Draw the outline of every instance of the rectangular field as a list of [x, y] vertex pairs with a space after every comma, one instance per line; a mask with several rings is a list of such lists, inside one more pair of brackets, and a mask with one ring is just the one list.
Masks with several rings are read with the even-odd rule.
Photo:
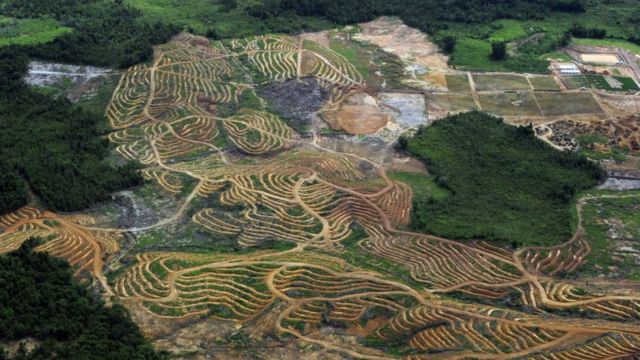
[[544, 116], [555, 116], [577, 114], [599, 113], [603, 112], [601, 108], [591, 93], [557, 93], [537, 92], [535, 95], [542, 110]]
[[501, 116], [515, 116], [519, 115], [530, 116], [540, 116], [541, 114], [532, 92], [507, 92], [509, 93], [491, 94], [480, 94], [479, 98], [483, 111], [489, 112]]
[[560, 88], [554, 77], [548, 76], [537, 76], [535, 77], [530, 77], [529, 80], [534, 88], [535, 91], [559, 91]]
[[470, 93], [471, 89], [467, 75], [446, 75], [446, 81], [449, 92], [464, 93]]
[[488, 74], [474, 74], [473, 77], [477, 91], [498, 91], [521, 90], [532, 90], [530, 85], [525, 76], [501, 74], [494, 75]]
[[428, 113], [437, 112], [457, 112], [470, 111], [476, 109], [476, 105], [472, 95], [470, 94], [461, 94], [451, 93], [449, 94], [431, 94], [427, 95], [427, 109]]
[[636, 91], [640, 89], [632, 78], [621, 76], [612, 76], [608, 78], [602, 75], [579, 75], [575, 76], [570, 76], [562, 77], [562, 81], [568, 89], [590, 88], [609, 91]]

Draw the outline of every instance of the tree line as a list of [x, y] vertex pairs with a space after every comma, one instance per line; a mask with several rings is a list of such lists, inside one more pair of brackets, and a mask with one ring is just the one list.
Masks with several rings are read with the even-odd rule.
[[584, 0], [497, 0], [493, 1], [479, 0], [451, 0], [444, 2], [437, 0], [409, 0], [405, 1], [365, 0], [342, 1], [336, 0], [271, 0], [253, 8], [255, 14], [268, 14], [280, 11], [291, 11], [304, 16], [320, 16], [341, 24], [346, 24], [371, 20], [379, 16], [400, 16], [406, 24], [430, 33], [445, 28], [447, 22], [478, 23], [488, 22], [502, 18], [525, 19], [542, 19], [553, 11], [584, 12]]
[[111, 192], [143, 183], [136, 164], [129, 162], [118, 167], [107, 160], [111, 146], [104, 136], [104, 118], [80, 109], [64, 98], [53, 98], [27, 86], [22, 79], [28, 68], [28, 57], [21, 48], [13, 46], [0, 48], [0, 103], [0, 214], [15, 210], [28, 202], [28, 188], [50, 209], [62, 211], [79, 210], [109, 198]]
[[28, 351], [25, 346], [20, 346], [15, 354], [9, 354], [0, 347], [0, 360], [40, 360], [57, 359], [80, 360], [120, 360], [125, 359], [148, 360], [161, 360], [169, 358], [164, 354], [156, 353], [151, 345], [131, 319], [125, 308], [120, 305], [107, 307], [72, 277], [73, 271], [66, 261], [32, 250], [38, 243], [39, 239], [29, 239], [17, 250], [4, 256], [0, 256], [0, 341], [5, 342], [20, 341], [26, 338], [34, 338], [41, 342], [34, 350]]
[[427, 128], [420, 128], [412, 138], [402, 138], [399, 146], [426, 163], [431, 174], [435, 175], [438, 185], [448, 190], [450, 195], [443, 199], [435, 199], [431, 197], [414, 199], [413, 225], [418, 230], [453, 238], [472, 239], [477, 238], [510, 244], [515, 247], [523, 245], [548, 245], [566, 241], [571, 235], [571, 219], [570, 210], [577, 192], [597, 185], [605, 175], [603, 169], [597, 164], [576, 153], [557, 151], [535, 137], [532, 127], [528, 126], [516, 127], [505, 124], [502, 120], [479, 111], [451, 116], [438, 122]]
[[25, 51], [32, 56], [48, 60], [116, 67], [126, 67], [149, 60], [153, 53], [152, 45], [163, 43], [180, 30], [177, 26], [159, 22], [151, 23], [142, 20], [142, 12], [120, 0], [0, 0], [0, 15], [20, 18], [49, 17], [59, 21], [66, 26], [72, 27], [74, 31], [56, 38], [53, 42], [25, 47]]

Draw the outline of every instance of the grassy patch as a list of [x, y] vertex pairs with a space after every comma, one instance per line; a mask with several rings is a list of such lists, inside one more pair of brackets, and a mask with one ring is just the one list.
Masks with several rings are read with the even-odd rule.
[[535, 91], [559, 91], [560, 87], [553, 77], [547, 76], [538, 76], [534, 77], [530, 77], [529, 79]]
[[592, 94], [587, 92], [575, 93], [557, 93], [537, 92], [535, 95], [540, 106], [545, 116], [554, 116], [575, 114], [598, 113], [602, 113], [602, 109], [594, 98]]
[[483, 111], [502, 116], [519, 116], [523, 115], [534, 116], [540, 116], [540, 110], [531, 91], [526, 91], [522, 92], [487, 93], [481, 93], [478, 97]]
[[504, 124], [502, 120], [477, 112], [453, 116], [437, 122], [432, 127], [420, 129], [414, 137], [409, 140], [407, 150], [424, 161], [429, 169], [436, 177], [437, 184], [450, 190], [451, 195], [443, 199], [432, 198], [414, 204], [414, 228], [446, 237], [471, 239], [478, 238], [514, 245], [548, 245], [566, 241], [571, 235], [570, 209], [575, 192], [596, 185], [604, 172], [598, 166], [575, 154], [556, 151], [535, 137], [530, 127], [514, 127]]
[[613, 81], [621, 83], [617, 87], [613, 87], [604, 75], [577, 75], [575, 76], [571, 76], [563, 77], [562, 80], [569, 89], [590, 88], [609, 91], [635, 91], [640, 90], [638, 86], [632, 78], [621, 76], [612, 76]]
[[450, 195], [449, 190], [438, 185], [437, 181], [435, 176], [426, 176], [420, 173], [402, 172], [391, 172], [387, 175], [394, 180], [404, 182], [412, 188], [414, 201], [419, 202], [425, 201], [432, 198], [439, 201], [443, 200]]
[[[583, 222], [587, 239], [592, 249], [587, 258], [587, 264], [580, 269], [582, 274], [594, 276], [600, 273], [611, 274], [617, 266], [617, 276], [633, 280], [640, 280], [640, 268], [634, 264], [633, 256], [616, 256], [616, 241], [610, 239], [610, 235], [615, 234], [630, 238], [640, 238], [640, 195], [639, 197], [617, 198], [606, 198], [589, 200], [583, 208]], [[640, 246], [632, 241], [629, 246], [640, 252]]]
[[464, 68], [478, 69], [480, 70], [499, 69], [502, 67], [499, 64], [490, 60], [491, 49], [491, 45], [489, 42], [482, 40], [467, 38], [463, 38], [458, 41], [451, 59], [451, 64]]
[[500, 90], [498, 91], [519, 90], [531, 90], [529, 83], [524, 76], [514, 75], [494, 75], [474, 74], [473, 76], [477, 91], [493, 91]]
[[112, 95], [119, 81], [119, 76], [108, 76], [99, 86], [95, 94], [85, 95], [78, 100], [77, 105], [88, 112], [100, 117], [104, 116], [106, 108], [111, 100]]
[[471, 90], [468, 78], [466, 75], [453, 75], [447, 74], [445, 76], [448, 90], [451, 92], [462, 93], [469, 93]]
[[498, 29], [492, 33], [489, 39], [492, 42], [506, 42], [522, 38], [526, 36], [527, 34], [523, 28], [520, 21], [504, 19], [493, 22], [492, 26]]
[[60, 26], [57, 21], [50, 19], [19, 19], [4, 17], [0, 16], [0, 46], [13, 45], [32, 45], [45, 43], [53, 41], [57, 37], [72, 31], [69, 27]]

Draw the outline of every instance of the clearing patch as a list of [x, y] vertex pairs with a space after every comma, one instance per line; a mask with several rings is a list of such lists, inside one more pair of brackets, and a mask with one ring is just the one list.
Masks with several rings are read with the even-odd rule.
[[283, 81], [270, 83], [260, 90], [260, 94], [268, 101], [272, 110], [282, 116], [292, 127], [301, 132], [303, 132], [310, 124], [311, 119], [310, 115], [314, 112], [320, 109], [323, 104], [328, 100], [329, 96], [328, 92], [318, 84], [317, 78], [311, 77], [300, 79], [290, 79]]
[[360, 24], [361, 32], [354, 35], [354, 39], [371, 43], [378, 46], [408, 62], [416, 63], [430, 69], [448, 69], [448, 57], [441, 53], [437, 45], [429, 41], [427, 36], [418, 30], [405, 25], [402, 21], [386, 17], [382, 17], [370, 22]]
[[452, 92], [460, 93], [462, 92], [467, 93], [471, 92], [471, 88], [469, 82], [468, 76], [466, 74], [462, 75], [463, 74], [457, 74], [455, 75], [446, 75], [446, 84], [449, 91]]
[[553, 93], [537, 92], [535, 95], [542, 110], [544, 116], [552, 116], [576, 114], [601, 113], [603, 112], [601, 108], [591, 93]]
[[554, 77], [548, 76], [538, 76], [534, 77], [530, 77], [529, 80], [533, 87], [535, 91], [561, 91], [560, 87], [556, 81]]
[[507, 92], [505, 93], [493, 93], [479, 94], [479, 98], [483, 111], [503, 116], [540, 116], [541, 114], [532, 92]]
[[343, 130], [348, 133], [354, 135], [371, 134], [387, 125], [389, 118], [388, 114], [383, 113], [375, 98], [363, 92], [360, 92], [352, 95], [343, 102], [337, 110], [324, 111], [321, 115], [324, 120], [335, 130]]
[[384, 93], [379, 96], [383, 103], [383, 112], [388, 114], [403, 128], [417, 128], [418, 126], [427, 124], [427, 116], [424, 96], [419, 94], [389, 93]]
[[476, 91], [497, 91], [520, 90], [532, 90], [525, 76], [501, 74], [494, 75], [486, 74], [473, 74], [473, 78], [476, 85]]

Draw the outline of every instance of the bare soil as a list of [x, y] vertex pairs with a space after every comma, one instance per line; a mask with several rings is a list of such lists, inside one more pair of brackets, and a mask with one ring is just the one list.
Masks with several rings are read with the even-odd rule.
[[405, 61], [417, 63], [430, 69], [448, 69], [447, 65], [448, 57], [441, 53], [436, 45], [430, 41], [426, 35], [418, 30], [405, 25], [399, 20], [386, 17], [382, 17], [370, 22], [360, 24], [361, 32], [355, 35], [355, 39], [368, 42], [381, 47], [384, 50], [398, 56]]
[[359, 92], [352, 95], [343, 102], [337, 110], [331, 110], [323, 112], [321, 116], [334, 130], [342, 130], [350, 134], [355, 135], [372, 134], [385, 126], [389, 120], [389, 116], [382, 111], [377, 99], [363, 92]]

